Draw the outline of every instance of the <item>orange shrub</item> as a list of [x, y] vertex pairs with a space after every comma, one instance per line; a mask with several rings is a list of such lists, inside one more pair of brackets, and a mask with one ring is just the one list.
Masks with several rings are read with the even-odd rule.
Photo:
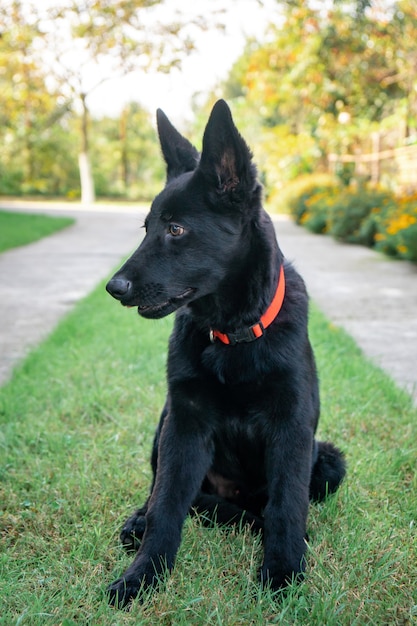
[[375, 236], [375, 247], [387, 254], [412, 261], [417, 263], [417, 192], [416, 194], [397, 197], [389, 209], [382, 212], [376, 217], [377, 227], [377, 232]]

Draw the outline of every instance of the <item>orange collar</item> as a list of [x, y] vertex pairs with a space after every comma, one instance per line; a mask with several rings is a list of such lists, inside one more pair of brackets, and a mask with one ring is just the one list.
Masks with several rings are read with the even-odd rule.
[[276, 291], [273, 299], [269, 307], [257, 323], [249, 327], [243, 328], [232, 333], [222, 333], [217, 330], [210, 330], [210, 339], [213, 344], [216, 339], [227, 345], [232, 345], [254, 341], [263, 335], [266, 328], [274, 321], [281, 309], [284, 300], [285, 292], [285, 278], [283, 266], [281, 264], [279, 280]]

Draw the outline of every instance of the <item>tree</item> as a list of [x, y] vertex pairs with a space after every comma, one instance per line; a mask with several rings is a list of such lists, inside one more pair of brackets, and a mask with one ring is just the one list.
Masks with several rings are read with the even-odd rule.
[[109, 197], [127, 197], [133, 199], [148, 200], [157, 194], [160, 188], [160, 181], [164, 175], [164, 170], [159, 151], [159, 147], [155, 139], [155, 130], [151, 123], [149, 113], [142, 108], [136, 103], [131, 103], [125, 106], [120, 117], [116, 119], [108, 117], [92, 120], [92, 136], [91, 147], [92, 161], [94, 165], [93, 173], [97, 191], [99, 195]]
[[389, 53], [395, 61], [395, 71], [383, 81], [383, 87], [390, 87], [394, 85], [403, 92], [404, 100], [404, 134], [406, 138], [417, 131], [417, 48], [416, 44], [417, 38], [417, 12], [414, 0], [400, 0], [393, 8], [393, 14], [388, 26], [392, 43]]
[[47, 78], [43, 69], [32, 55], [33, 45], [41, 33], [36, 25], [27, 20], [20, 2], [13, 2], [7, 7], [3, 5], [0, 9], [0, 21], [2, 28], [0, 35], [0, 133], [2, 148], [2, 163], [1, 186], [5, 191], [14, 192], [18, 186], [26, 184], [28, 190], [36, 191], [39, 180], [39, 162], [35, 154], [37, 146], [42, 144], [44, 149], [49, 140], [48, 137], [51, 127], [68, 112], [68, 105], [60, 99], [59, 94], [46, 89]]
[[61, 93], [65, 101], [80, 113], [80, 173], [83, 201], [90, 202], [94, 200], [94, 187], [91, 174], [90, 155], [90, 140], [89, 95], [105, 81], [138, 70], [146, 71], [151, 68], [166, 72], [180, 64], [185, 55], [190, 53], [194, 47], [192, 37], [193, 29], [205, 27], [204, 18], [197, 18], [185, 24], [180, 14], [166, 23], [157, 12], [164, 0], [64, 0], [55, 6], [30, 0], [6, 0], [3, 10], [5, 14], [10, 15], [15, 28], [20, 29], [22, 25], [30, 25], [37, 33], [28, 44], [27, 53], [36, 65], [43, 68], [48, 78], [48, 88]]
[[[415, 3], [411, 0], [401, 0], [394, 5], [378, 3], [379, 11], [368, 1], [341, 0], [327, 3], [310, 3], [299, 0], [288, 0], [276, 24], [271, 25], [266, 43], [250, 44], [233, 69], [227, 84], [231, 93], [245, 96], [246, 105], [250, 111], [257, 110], [262, 118], [263, 127], [270, 129], [263, 134], [272, 145], [274, 136], [286, 137], [282, 152], [293, 155], [292, 165], [297, 162], [297, 149], [302, 148], [298, 154], [299, 172], [315, 164], [325, 163], [325, 156], [328, 152], [360, 149], [364, 137], [368, 137], [408, 93], [407, 100], [412, 109], [417, 62], [415, 43], [417, 37]], [[297, 167], [290, 166], [286, 169], [296, 175]], [[306, 137], [312, 138], [316, 145], [312, 148]], [[311, 160], [314, 151], [316, 156]]]

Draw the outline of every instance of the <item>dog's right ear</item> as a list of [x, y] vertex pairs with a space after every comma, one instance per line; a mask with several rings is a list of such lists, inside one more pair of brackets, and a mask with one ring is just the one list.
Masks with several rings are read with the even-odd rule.
[[192, 144], [178, 132], [161, 109], [157, 109], [157, 127], [162, 151], [167, 167], [167, 182], [186, 172], [194, 171], [199, 161], [199, 154]]
[[256, 169], [252, 161], [252, 155], [245, 141], [235, 126], [230, 109], [224, 100], [218, 100], [214, 106], [207, 123], [203, 138], [203, 146], [199, 168], [211, 185], [223, 199], [235, 202], [244, 198], [258, 187], [256, 180]]

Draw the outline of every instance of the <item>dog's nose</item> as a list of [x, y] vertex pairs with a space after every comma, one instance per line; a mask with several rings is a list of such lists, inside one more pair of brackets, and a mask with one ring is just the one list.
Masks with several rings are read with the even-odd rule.
[[131, 282], [124, 277], [117, 276], [119, 277], [114, 277], [106, 284], [106, 289], [110, 295], [119, 300], [124, 297], [128, 295], [131, 288]]

